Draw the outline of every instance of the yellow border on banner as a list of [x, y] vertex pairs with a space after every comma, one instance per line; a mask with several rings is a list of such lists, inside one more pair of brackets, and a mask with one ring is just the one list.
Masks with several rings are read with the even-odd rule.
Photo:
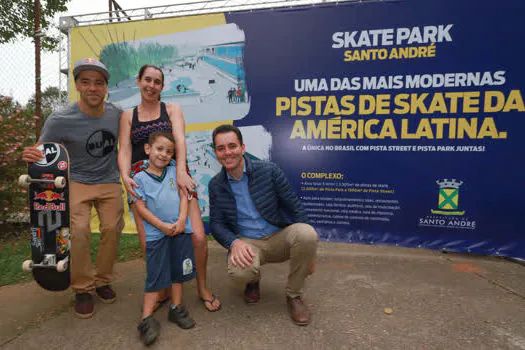
[[78, 101], [79, 95], [76, 93], [72, 71], [77, 60], [87, 57], [98, 58], [104, 46], [113, 43], [135, 40], [156, 36], [201, 29], [214, 26], [227, 24], [224, 14], [210, 14], [208, 15], [199, 15], [183, 17], [177, 17], [147, 20], [142, 21], [122, 22], [72, 28], [70, 32], [70, 40], [71, 44], [70, 49], [70, 102]]
[[224, 124], [228, 124], [233, 125], [233, 120], [230, 120], [226, 121], [215, 122], [203, 123], [198, 123], [194, 124], [186, 125], [186, 132], [196, 132], [206, 130], [212, 130], [214, 129], [220, 125]]
[[[69, 81], [70, 87], [70, 102], [78, 101], [79, 97], [76, 91], [72, 72], [75, 62], [80, 59], [86, 57], [98, 58], [104, 46], [113, 43], [122, 42], [175, 33], [201, 29], [209, 27], [227, 24], [224, 14], [208, 14], [202, 15], [188, 16], [129, 22], [120, 22], [116, 23], [72, 28], [70, 32], [70, 77]], [[233, 124], [232, 120], [227, 121], [191, 124], [186, 124], [186, 132], [193, 132], [211, 130], [222, 124]], [[125, 226], [122, 233], [136, 233], [136, 227], [130, 216], [126, 193], [123, 186], [123, 193]], [[92, 212], [91, 228], [92, 232], [100, 232], [99, 228], [100, 224], [94, 208]]]

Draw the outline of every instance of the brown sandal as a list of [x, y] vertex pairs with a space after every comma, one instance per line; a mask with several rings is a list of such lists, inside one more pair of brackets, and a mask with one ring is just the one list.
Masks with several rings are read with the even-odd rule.
[[210, 312], [214, 312], [219, 311], [222, 307], [222, 302], [217, 309], [211, 309], [207, 307], [207, 303], [209, 303], [210, 307], [213, 307], [213, 302], [216, 300], [218, 300], [214, 294], [212, 294], [212, 298], [211, 300], [202, 298], [199, 299], [203, 302], [205, 309]]

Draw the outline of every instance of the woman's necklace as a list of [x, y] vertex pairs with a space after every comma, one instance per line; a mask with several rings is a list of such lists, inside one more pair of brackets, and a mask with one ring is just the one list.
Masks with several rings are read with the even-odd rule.
[[155, 107], [155, 110], [153, 111], [146, 111], [144, 107], [141, 104], [139, 107], [139, 115], [143, 118], [139, 118], [143, 121], [150, 121], [157, 118], [160, 114], [160, 105]]

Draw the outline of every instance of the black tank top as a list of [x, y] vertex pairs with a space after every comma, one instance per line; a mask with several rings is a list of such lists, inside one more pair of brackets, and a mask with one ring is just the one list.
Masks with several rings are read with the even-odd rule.
[[167, 131], [172, 132], [172, 126], [167, 112], [165, 103], [161, 101], [161, 110], [159, 118], [155, 119], [155, 120], [143, 122], [138, 120], [138, 107], [133, 108], [133, 113], [131, 129], [132, 162], [132, 164], [142, 160], [148, 159], [143, 146], [148, 142], [148, 138], [151, 133], [155, 131]]

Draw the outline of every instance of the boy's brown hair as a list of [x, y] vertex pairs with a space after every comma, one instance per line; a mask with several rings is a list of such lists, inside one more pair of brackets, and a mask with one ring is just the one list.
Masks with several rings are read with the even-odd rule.
[[151, 147], [153, 145], [156, 140], [160, 137], [164, 137], [166, 138], [174, 144], [175, 144], [175, 141], [173, 136], [171, 132], [169, 131], [162, 130], [160, 131], [156, 131], [151, 133], [148, 138], [148, 143]]

